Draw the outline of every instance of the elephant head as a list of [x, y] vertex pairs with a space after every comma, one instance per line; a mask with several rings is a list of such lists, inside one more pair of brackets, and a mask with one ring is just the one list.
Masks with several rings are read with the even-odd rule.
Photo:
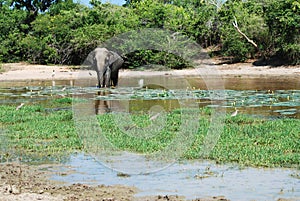
[[98, 81], [98, 87], [104, 87], [117, 86], [118, 82], [118, 76], [119, 70], [125, 61], [116, 53], [112, 51], [110, 51], [105, 48], [97, 48], [91, 52], [88, 56], [87, 60], [93, 68], [97, 73]]

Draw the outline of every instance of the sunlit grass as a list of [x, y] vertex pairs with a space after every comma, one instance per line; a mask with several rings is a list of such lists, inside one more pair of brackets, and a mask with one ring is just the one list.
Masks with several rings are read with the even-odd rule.
[[[0, 111], [1, 147], [0, 152], [2, 160], [17, 156], [27, 160], [60, 160], [61, 156], [66, 156], [75, 151], [81, 151], [85, 149], [80, 139], [77, 134], [71, 108], [71, 99], [67, 98], [53, 100], [47, 106], [39, 104], [26, 104], [20, 109], [16, 111], [16, 105], [4, 105], [0, 106]], [[299, 167], [300, 159], [300, 120], [287, 118], [272, 120], [256, 118], [246, 115], [238, 115], [235, 117], [226, 116], [223, 131], [216, 145], [206, 158], [222, 163], [233, 162], [248, 166], [281, 167]], [[97, 118], [104, 134], [114, 146], [122, 150], [132, 151], [142, 153], [151, 153], [165, 148], [169, 145], [180, 130], [183, 118], [191, 112], [196, 112], [199, 117], [199, 126], [198, 130], [195, 134], [192, 143], [183, 156], [186, 159], [199, 159], [203, 142], [209, 128], [212, 109], [207, 108], [203, 108], [196, 111], [181, 109], [177, 109], [170, 112], [163, 113], [152, 120], [150, 114], [142, 113], [130, 114], [124, 121], [124, 114], [112, 113], [98, 115]], [[181, 110], [185, 110], [184, 114]]]

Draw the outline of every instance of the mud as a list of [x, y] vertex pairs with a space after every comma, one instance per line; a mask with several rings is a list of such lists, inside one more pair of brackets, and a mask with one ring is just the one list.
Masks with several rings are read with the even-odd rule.
[[66, 186], [62, 184], [48, 180], [49, 172], [44, 170], [47, 169], [47, 165], [35, 166], [15, 163], [0, 164], [0, 200], [2, 201], [6, 200], [9, 201], [22, 200], [26, 201], [33, 200], [104, 200], [133, 200], [133, 195], [137, 192], [137, 188], [116, 185], [114, 186], [106, 186], [102, 185], [94, 186], [90, 186], [82, 184], [73, 184], [69, 186]]

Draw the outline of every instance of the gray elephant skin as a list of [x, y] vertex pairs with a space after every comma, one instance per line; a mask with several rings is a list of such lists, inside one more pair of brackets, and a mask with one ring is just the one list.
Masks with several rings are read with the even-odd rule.
[[97, 73], [98, 83], [98, 87], [102, 88], [103, 87], [117, 86], [118, 84], [118, 78], [119, 70], [122, 66], [124, 62], [124, 61], [121, 56], [120, 56], [115, 52], [107, 50], [109, 49], [103, 48], [99, 48], [99, 47], [95, 49], [88, 55], [87, 61]]

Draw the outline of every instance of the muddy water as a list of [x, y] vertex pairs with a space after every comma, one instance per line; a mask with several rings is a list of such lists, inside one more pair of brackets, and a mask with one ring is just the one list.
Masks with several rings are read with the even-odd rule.
[[[299, 170], [287, 169], [251, 168], [240, 168], [235, 165], [218, 165], [210, 161], [184, 161], [175, 163], [160, 171], [145, 175], [134, 174], [132, 175], [118, 175], [116, 171], [106, 168], [89, 156], [81, 154], [73, 155], [70, 159], [64, 166], [55, 168], [51, 171], [57, 172], [50, 179], [66, 182], [66, 184], [73, 183], [102, 184], [110, 185], [119, 184], [138, 187], [141, 191], [135, 196], [158, 195], [182, 195], [189, 199], [193, 199], [202, 197], [223, 195], [230, 200], [276, 200], [279, 198], [296, 198], [300, 199], [300, 180], [292, 176], [300, 173]], [[123, 159], [123, 166], [128, 165]], [[138, 160], [135, 169], [140, 165]]]

